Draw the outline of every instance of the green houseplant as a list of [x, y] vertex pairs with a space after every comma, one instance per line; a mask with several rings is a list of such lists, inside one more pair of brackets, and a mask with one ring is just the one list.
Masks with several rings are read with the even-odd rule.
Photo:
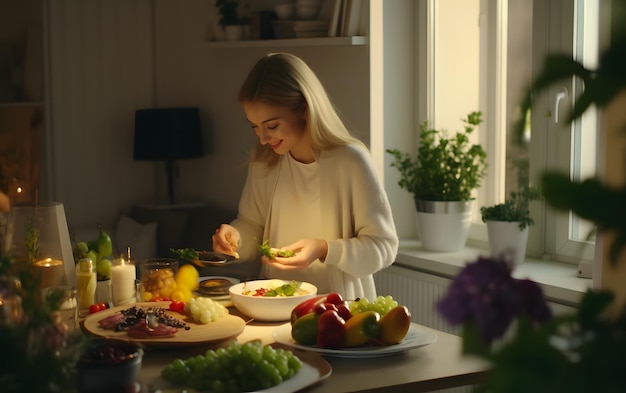
[[237, 41], [243, 39], [243, 26], [245, 22], [238, 14], [239, 1], [235, 0], [216, 0], [215, 5], [220, 16], [218, 22], [221, 27], [221, 32], [226, 40], [233, 41]]
[[410, 154], [401, 152], [397, 149], [387, 149], [387, 152], [393, 156], [394, 160], [391, 165], [399, 170], [401, 176], [399, 186], [413, 194], [415, 199], [433, 201], [466, 201], [472, 199], [471, 193], [473, 189], [478, 188], [486, 173], [487, 164], [486, 159], [486, 153], [480, 145], [470, 144], [469, 137], [474, 130], [482, 121], [481, 112], [472, 112], [463, 121], [465, 125], [464, 131], [449, 137], [446, 130], [438, 130], [430, 128], [427, 121], [420, 126], [420, 145], [417, 151], [417, 156], [413, 159]]
[[233, 25], [241, 25], [237, 10], [240, 3], [236, 0], [216, 0], [215, 4], [217, 8], [220, 15], [220, 18], [218, 22], [222, 27]]
[[480, 209], [482, 221], [486, 223], [489, 221], [495, 221], [512, 222], [516, 223], [520, 231], [524, 230], [529, 226], [534, 225], [534, 221], [530, 215], [529, 205], [531, 201], [538, 200], [541, 195], [538, 190], [531, 186], [527, 185], [519, 191], [512, 191], [509, 196], [504, 202], [490, 206], [484, 206]]
[[536, 200], [540, 198], [540, 192], [533, 187], [527, 184], [518, 191], [512, 191], [509, 197], [504, 202], [490, 206], [484, 206], [480, 209], [482, 221], [486, 223], [490, 250], [493, 257], [500, 257], [506, 260], [513, 266], [520, 264], [524, 260], [527, 246], [529, 226], [533, 225], [534, 221], [530, 214], [529, 205], [531, 201]]
[[386, 150], [394, 159], [390, 166], [397, 168], [400, 173], [399, 186], [413, 195], [418, 213], [418, 226], [423, 247], [432, 251], [457, 251], [464, 247], [471, 219], [472, 191], [478, 187], [486, 174], [487, 164], [486, 152], [481, 146], [470, 142], [470, 135], [482, 121], [480, 112], [469, 113], [463, 121], [465, 125], [464, 130], [449, 136], [446, 130], [432, 129], [427, 122], [422, 123], [419, 134], [420, 142], [415, 159], [408, 153], [393, 149]]

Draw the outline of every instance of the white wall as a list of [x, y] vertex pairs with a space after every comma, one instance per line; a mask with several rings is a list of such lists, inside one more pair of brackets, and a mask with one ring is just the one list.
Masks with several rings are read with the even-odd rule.
[[48, 122], [46, 142], [49, 166], [43, 169], [47, 178], [51, 180], [46, 199], [63, 202], [71, 232], [80, 227], [97, 227], [99, 223], [108, 228], [116, 222], [121, 210], [125, 209], [135, 200], [151, 196], [154, 191], [154, 166], [150, 163], [132, 161], [134, 109], [151, 106], [153, 93], [152, 50], [150, 0], [136, 0], [129, 2], [123, 0], [107, 1], [56, 0], [47, 2], [47, 73], [48, 93], [46, 99]]
[[155, 37], [153, 53], [151, 0], [102, 0], [85, 2], [80, 0], [56, 0], [49, 3], [50, 76], [50, 95], [53, 177], [49, 198], [64, 203], [70, 230], [102, 224], [106, 226], [114, 225], [120, 213], [137, 201], [157, 195], [164, 196], [166, 191], [164, 170], [161, 164], [132, 161], [134, 109], [163, 106], [193, 105], [201, 109], [208, 147], [213, 147], [204, 158], [180, 162], [181, 177], [177, 183], [177, 194], [201, 198], [220, 206], [236, 208], [245, 175], [246, 152], [254, 146], [254, 137], [235, 99], [239, 86], [252, 64], [268, 50], [285, 50], [303, 57], [319, 75], [350, 127], [365, 141], [369, 142], [369, 70], [368, 47], [330, 47], [210, 49], [204, 45], [213, 15], [212, 2], [192, 0], [182, 3], [169, 0], [155, 0]]

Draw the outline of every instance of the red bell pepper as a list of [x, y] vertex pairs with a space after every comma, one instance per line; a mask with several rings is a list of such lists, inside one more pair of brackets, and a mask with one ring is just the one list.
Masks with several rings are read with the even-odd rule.
[[342, 298], [341, 294], [334, 292], [329, 294], [328, 293], [326, 301], [332, 304], [338, 305], [344, 303], [344, 299]]
[[291, 313], [291, 324], [293, 325], [297, 319], [301, 317], [314, 311], [316, 305], [323, 303], [327, 300], [325, 295], [320, 295], [307, 299], [295, 306]]
[[327, 309], [333, 309], [333, 307], [328, 306], [320, 306], [317, 311], [315, 310], [317, 306], [326, 303], [337, 306], [341, 304], [345, 304], [342, 297], [339, 293], [331, 293], [327, 295], [319, 295], [308, 299], [295, 306], [291, 313], [291, 324], [293, 325], [297, 319], [309, 313], [313, 312], [317, 312], [320, 314]]
[[347, 304], [343, 303], [336, 306], [337, 311], [340, 316], [346, 321], [347, 321], [352, 318], [352, 314]]
[[345, 346], [345, 321], [335, 310], [327, 310], [320, 315], [318, 323], [317, 344], [319, 347], [326, 348], [340, 348]]

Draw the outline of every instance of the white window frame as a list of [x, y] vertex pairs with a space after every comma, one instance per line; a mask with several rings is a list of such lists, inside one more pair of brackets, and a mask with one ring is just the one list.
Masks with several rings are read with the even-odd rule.
[[[398, 173], [389, 167], [390, 157], [381, 153], [386, 148], [396, 148], [401, 145], [408, 152], [417, 150], [416, 131], [423, 119], [433, 119], [436, 108], [434, 104], [434, 75], [436, 68], [433, 60], [436, 50], [436, 38], [431, 27], [436, 21], [438, 0], [423, 0], [418, 2], [370, 0], [370, 17], [384, 22], [375, 28], [371, 23], [370, 33], [374, 38], [378, 33], [385, 37], [372, 53], [371, 68], [378, 71], [372, 74], [372, 80], [381, 85], [378, 90], [372, 89], [372, 120], [372, 150], [380, 157], [384, 156], [381, 169], [397, 223], [398, 231], [401, 238], [409, 239], [417, 237], [416, 230], [409, 221], [414, 221], [414, 207], [412, 199], [408, 192], [397, 187]], [[489, 130], [509, 128], [500, 111], [495, 109], [506, 94], [506, 68], [494, 61], [493, 53], [482, 53], [482, 61], [489, 61], [494, 66], [485, 80], [490, 82], [491, 95], [481, 101], [484, 122], [481, 126], [482, 137], [481, 141], [487, 152], [490, 161], [489, 178], [484, 181], [477, 196], [479, 200], [478, 207], [492, 204], [503, 198], [505, 181], [504, 165], [498, 165], [493, 162], [505, 162], [504, 152], [505, 136], [487, 137]], [[531, 229], [528, 249], [529, 255], [546, 259], [555, 259], [575, 263], [593, 260], [594, 246], [592, 242], [571, 241], [568, 237], [571, 232], [569, 215], [552, 211], [541, 202], [533, 203], [532, 213], [536, 223]], [[554, 168], [559, 165], [567, 171], [571, 162], [569, 151], [572, 142], [567, 131], [552, 130], [543, 134], [548, 140], [541, 140], [535, 136], [531, 142], [531, 178], [536, 183], [547, 166]], [[489, 16], [488, 20], [499, 20], [496, 24], [486, 25], [481, 35], [481, 41], [488, 42], [501, 53], [507, 50], [505, 41], [497, 38], [502, 35], [493, 33], [506, 31], [506, 1], [480, 0], [482, 13]], [[411, 116], [387, 103], [390, 85], [394, 87], [393, 94], [407, 98], [412, 94], [416, 108]], [[547, 15], [564, 11], [557, 8], [566, 6], [574, 0], [535, 0], [535, 15]], [[474, 246], [485, 247], [487, 243], [486, 228], [476, 213], [468, 244]], [[402, 76], [398, 76], [398, 64], [407, 64], [412, 61], [417, 72], [403, 80], [404, 85], [414, 78], [416, 89], [410, 93], [402, 90]], [[537, 51], [538, 43], [534, 43], [535, 69], [539, 69], [548, 48], [544, 43], [543, 52]], [[564, 26], [536, 19], [538, 23], [544, 23], [558, 33], [550, 35], [554, 41], [554, 37], [569, 36], [561, 30]], [[413, 43], [413, 59], [405, 55], [406, 43], [398, 43], [405, 39]], [[559, 147], [564, 150], [556, 155], [547, 153], [546, 144]], [[408, 21], [401, 10], [414, 10], [413, 21]], [[535, 109], [533, 123], [534, 128], [539, 119], [543, 120], [539, 109]], [[384, 104], [376, 105], [373, 98], [385, 94]], [[414, 36], [407, 38], [406, 27], [411, 22]], [[378, 129], [384, 129], [384, 138], [376, 137]], [[545, 159], [549, 156], [558, 158], [556, 164]], [[552, 11], [541, 11], [541, 5], [552, 7]], [[391, 41], [402, 49], [389, 49]], [[380, 12], [385, 18], [376, 19]], [[555, 43], [549, 41], [551, 51]], [[534, 107], [542, 108], [540, 103]]]

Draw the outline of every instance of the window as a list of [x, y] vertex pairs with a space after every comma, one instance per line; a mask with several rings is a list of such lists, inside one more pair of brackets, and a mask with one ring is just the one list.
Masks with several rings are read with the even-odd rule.
[[[543, 170], [556, 168], [569, 172], [573, 178], [580, 179], [595, 175], [595, 114], [591, 111], [580, 121], [568, 124], [564, 121], [580, 87], [575, 80], [567, 81], [536, 98], [526, 145], [512, 144], [512, 124], [519, 114], [518, 106], [535, 70], [540, 68], [547, 53], [568, 53], [592, 67], [597, 59], [600, 0], [562, 0], [542, 1], [514, 0], [502, 1], [480, 0], [426, 0], [415, 3], [415, 34], [411, 41], [415, 48], [415, 98], [417, 115], [410, 129], [412, 137], [385, 134], [384, 144], [388, 147], [415, 144], [415, 126], [427, 119], [436, 127], [456, 131], [462, 127], [461, 118], [475, 109], [483, 111], [483, 121], [477, 138], [487, 151], [489, 160], [489, 174], [476, 194], [477, 201], [469, 244], [487, 245], [486, 229], [480, 218], [479, 207], [503, 201], [509, 192], [517, 187], [518, 179], [528, 177], [536, 184]], [[587, 236], [594, 227], [572, 215], [553, 211], [541, 201], [532, 206], [536, 225], [531, 228], [528, 250], [530, 255], [577, 262], [581, 259], [592, 260], [594, 244]], [[416, 237], [406, 220], [414, 206], [406, 200], [411, 196], [398, 196], [392, 173], [385, 169], [385, 180], [401, 237]], [[400, 10], [386, 8], [388, 2], [384, 2], [382, 27], [387, 45], [390, 36], [406, 34]], [[373, 56], [379, 55], [388, 58], [381, 61], [386, 83], [393, 83], [389, 54], [393, 54], [398, 62], [399, 50], [384, 49], [380, 52], [372, 51], [372, 67], [378, 66]], [[392, 115], [395, 123], [402, 113], [383, 107], [385, 119]], [[373, 20], [378, 1], [371, 0]], [[377, 34], [374, 22], [371, 26], [371, 36]], [[394, 23], [385, 23], [394, 14]], [[384, 129], [390, 129], [386, 119]]]

